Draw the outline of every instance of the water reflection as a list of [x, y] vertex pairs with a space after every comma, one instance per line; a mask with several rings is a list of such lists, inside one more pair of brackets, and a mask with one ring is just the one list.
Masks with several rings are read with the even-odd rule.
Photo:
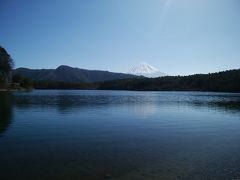
[[11, 93], [5, 92], [0, 92], [0, 135], [6, 131], [7, 130], [11, 123], [12, 117], [13, 116], [12, 97]]
[[152, 92], [148, 93], [144, 92], [139, 92], [131, 94], [127, 94], [120, 92], [119, 94], [115, 94], [111, 91], [107, 92], [91, 92], [91, 95], [87, 92], [80, 91], [76, 92], [69, 91], [65, 91], [61, 93], [57, 93], [53, 91], [47, 92], [35, 91], [37, 92], [25, 94], [17, 94], [15, 103], [18, 108], [31, 108], [35, 106], [45, 108], [57, 108], [60, 113], [79, 111], [79, 109], [105, 107], [105, 108], [119, 105], [128, 107], [129, 106], [134, 107], [132, 110], [136, 113], [142, 115], [148, 115], [156, 113], [156, 107], [173, 107], [186, 106], [194, 108], [204, 108], [221, 111], [228, 112], [228, 111], [235, 112], [240, 112], [240, 94], [222, 93], [197, 93], [175, 92]]
[[188, 103], [190, 106], [197, 108], [204, 108], [226, 112], [236, 113], [240, 112], [240, 101], [219, 101], [207, 102], [196, 101]]
[[240, 94], [223, 93], [185, 92], [133, 92], [111, 91], [56, 91], [35, 91], [28, 93], [14, 93], [14, 103], [10, 95], [0, 96], [1, 110], [1, 121], [6, 123], [0, 127], [5, 127], [5, 131], [11, 122], [13, 103], [14, 109], [14, 121], [10, 131], [0, 139], [0, 159], [1, 179], [64, 179], [104, 179], [106, 174], [111, 174], [113, 178], [118, 177], [125, 179], [163, 179], [237, 179], [240, 165], [240, 157], [239, 153], [240, 147], [240, 123], [239, 119], [240, 107]]

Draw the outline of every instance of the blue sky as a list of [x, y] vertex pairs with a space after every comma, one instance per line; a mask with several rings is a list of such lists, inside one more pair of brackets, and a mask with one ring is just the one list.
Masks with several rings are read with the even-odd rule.
[[106, 70], [118, 72], [126, 71], [131, 67], [141, 62], [146, 62], [164, 72], [171, 75], [185, 75], [189, 74], [214, 72], [223, 70], [240, 68], [240, 0], [81, 0], [0, 0], [0, 15], [1, 19], [0, 38], [0, 45], [6, 48], [15, 61], [16, 67], [41, 68], [55, 68], [61, 64], [88, 69], [93, 69]]

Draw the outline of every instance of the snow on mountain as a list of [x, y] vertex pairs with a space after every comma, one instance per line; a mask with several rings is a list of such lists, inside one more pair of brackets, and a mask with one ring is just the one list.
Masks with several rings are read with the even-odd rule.
[[152, 77], [156, 77], [165, 76], [167, 75], [161, 72], [156, 68], [146, 63], [140, 63], [140, 64], [136, 66], [131, 68], [128, 72], [129, 74], [140, 75], [138, 76]]

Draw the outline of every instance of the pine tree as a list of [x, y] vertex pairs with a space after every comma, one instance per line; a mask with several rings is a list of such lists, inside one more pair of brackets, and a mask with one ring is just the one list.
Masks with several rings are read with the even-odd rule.
[[4, 48], [0, 46], [0, 82], [6, 83], [10, 81], [11, 81], [11, 73], [14, 66], [14, 63], [12, 58], [11, 57]]

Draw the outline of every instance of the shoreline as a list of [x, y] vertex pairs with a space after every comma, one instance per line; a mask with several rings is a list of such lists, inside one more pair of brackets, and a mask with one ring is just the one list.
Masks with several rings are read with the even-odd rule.
[[23, 88], [19, 89], [0, 89], [0, 92], [17, 92], [20, 91], [18, 92], [23, 91], [31, 91], [34, 89], [26, 89]]
[[240, 92], [230, 91], [209, 91], [193, 90], [136, 90], [120, 89], [74, 89], [68, 88], [70, 89], [62, 88], [32, 88], [34, 89], [29, 89], [13, 90], [4, 90], [0, 89], [0, 92], [5, 92], [10, 91], [8, 92], [25, 91], [41, 90], [45, 91], [43, 90], [81, 90], [92, 91], [90, 90], [95, 91], [122, 91], [139, 92], [203, 92], [220, 93], [230, 93], [239, 94]]

